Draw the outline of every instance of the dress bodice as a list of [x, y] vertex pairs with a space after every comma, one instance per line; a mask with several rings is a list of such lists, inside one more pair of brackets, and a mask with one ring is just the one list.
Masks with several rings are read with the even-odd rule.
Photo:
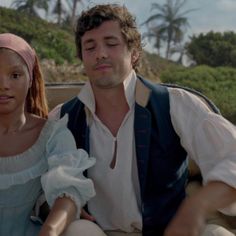
[[51, 125], [50, 122], [47, 122], [41, 132], [39, 137], [32, 147], [18, 155], [7, 157], [1, 157], [0, 160], [0, 236], [10, 235], [11, 236], [29, 236], [37, 235], [40, 228], [40, 226], [33, 223], [30, 218], [31, 213], [35, 203], [42, 190], [40, 179], [40, 177], [48, 168], [45, 152], [45, 146], [49, 135], [48, 131]]
[[38, 222], [33, 222], [30, 217], [35, 204], [39, 196], [43, 192], [48, 203], [51, 207], [58, 197], [65, 194], [73, 199], [77, 207], [77, 215], [79, 216], [81, 207], [85, 204], [87, 200], [95, 194], [92, 182], [83, 176], [83, 171], [91, 166], [95, 163], [95, 158], [89, 158], [85, 151], [76, 148], [74, 138], [70, 132], [66, 127], [67, 119], [66, 117], [58, 121], [47, 120], [36, 142], [28, 149], [24, 152], [14, 156], [4, 157], [0, 157], [0, 236], [37, 236], [41, 227]]

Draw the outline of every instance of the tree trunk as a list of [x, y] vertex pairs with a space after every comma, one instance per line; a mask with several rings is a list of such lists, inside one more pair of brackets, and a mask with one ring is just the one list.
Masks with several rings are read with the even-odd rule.
[[58, 0], [57, 2], [57, 6], [58, 14], [57, 12], [58, 16], [58, 20], [57, 21], [58, 25], [61, 25], [61, 21], [62, 11], [62, 7], [61, 0]]
[[82, 0], [73, 0], [72, 10], [71, 21], [71, 25], [73, 28], [76, 18], [75, 20], [76, 15], [77, 3]]

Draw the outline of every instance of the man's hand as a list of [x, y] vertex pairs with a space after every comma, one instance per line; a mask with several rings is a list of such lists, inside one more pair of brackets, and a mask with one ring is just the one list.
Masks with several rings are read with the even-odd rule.
[[81, 216], [80, 214], [81, 219], [85, 219], [91, 221], [93, 221], [94, 223], [95, 219], [92, 215], [91, 215], [87, 213], [83, 208], [81, 211]]
[[189, 197], [184, 200], [176, 214], [165, 231], [164, 236], [199, 236], [204, 229], [206, 221], [208, 214], [228, 206], [236, 201], [236, 189], [222, 182], [213, 181], [208, 183], [192, 196]]
[[201, 235], [201, 233], [205, 226], [205, 216], [204, 209], [201, 208], [194, 199], [186, 199], [181, 206], [173, 220], [171, 221], [164, 234], [164, 236], [197, 236]]

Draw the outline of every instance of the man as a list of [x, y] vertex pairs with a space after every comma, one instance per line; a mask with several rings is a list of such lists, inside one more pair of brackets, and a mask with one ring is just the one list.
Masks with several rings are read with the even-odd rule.
[[[88, 176], [94, 180], [96, 195], [88, 204], [89, 215], [85, 214], [88, 219], [94, 219], [107, 235], [119, 235], [172, 236], [176, 235], [189, 236], [202, 235], [205, 229], [205, 235], [233, 235], [222, 228], [213, 227], [212, 234], [208, 234], [210, 228], [205, 227], [205, 219], [210, 212], [227, 207], [236, 200], [236, 175], [234, 170], [236, 166], [236, 131], [233, 125], [220, 116], [215, 114], [199, 99], [194, 95], [180, 89], [166, 87], [159, 85], [154, 85], [137, 76], [136, 71], [142, 50], [141, 43], [141, 38], [136, 26], [135, 20], [125, 7], [117, 5], [110, 4], [106, 5], [98, 5], [82, 13], [77, 22], [76, 41], [78, 56], [82, 61], [89, 80], [76, 98], [63, 105], [58, 107], [52, 112], [52, 116], [61, 116], [65, 113], [69, 113], [71, 119], [68, 124], [74, 135], [79, 147], [84, 148], [97, 159], [95, 166], [88, 170]], [[185, 188], [187, 176], [187, 154], [196, 161], [201, 170], [205, 185], [198, 193], [185, 199]]]

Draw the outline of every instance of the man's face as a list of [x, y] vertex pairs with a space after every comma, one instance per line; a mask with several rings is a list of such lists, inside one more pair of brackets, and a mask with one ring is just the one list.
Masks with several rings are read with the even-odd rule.
[[129, 50], [124, 39], [122, 35], [120, 26], [118, 22], [110, 20], [103, 23], [98, 27], [86, 32], [83, 36], [81, 44], [82, 46], [82, 57], [85, 70], [86, 73], [89, 78], [92, 85], [93, 86], [105, 89], [114, 87], [121, 84], [127, 76], [132, 70], [132, 60], [135, 60], [135, 55], [137, 58], [137, 54], [135, 50]]

